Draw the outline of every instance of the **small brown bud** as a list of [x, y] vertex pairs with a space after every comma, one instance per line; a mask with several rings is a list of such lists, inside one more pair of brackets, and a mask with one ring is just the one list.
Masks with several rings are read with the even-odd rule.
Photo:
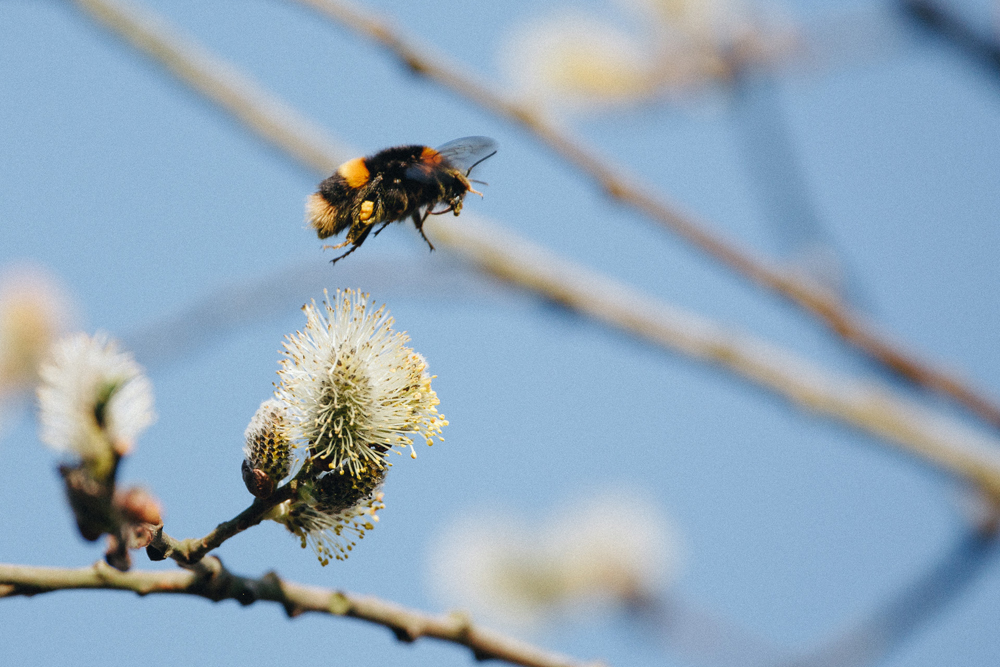
[[264, 470], [253, 468], [245, 458], [241, 466], [243, 480], [249, 492], [256, 497], [266, 499], [272, 495], [276, 486], [276, 482]]
[[67, 497], [81, 535], [88, 541], [96, 541], [101, 535], [115, 531], [116, 522], [110, 501], [114, 485], [109, 485], [95, 479], [85, 463], [74, 465], [61, 465], [58, 470], [64, 481]]
[[126, 542], [113, 535], [108, 534], [107, 544], [108, 544], [105, 556], [105, 561], [111, 566], [120, 571], [125, 572], [129, 570], [131, 566], [131, 560]]
[[158, 525], [162, 523], [160, 504], [150, 493], [139, 487], [131, 487], [123, 491], [115, 492], [114, 504], [126, 522], [132, 524], [147, 524]]

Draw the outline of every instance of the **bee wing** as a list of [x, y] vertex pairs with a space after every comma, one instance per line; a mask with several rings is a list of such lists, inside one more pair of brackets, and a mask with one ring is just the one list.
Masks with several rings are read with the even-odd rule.
[[467, 175], [478, 164], [497, 153], [497, 143], [493, 139], [483, 136], [470, 136], [453, 140], [434, 149], [456, 168], [461, 170]]
[[[471, 136], [457, 139], [449, 142], [435, 149], [447, 165], [459, 170], [468, 175], [474, 167], [497, 152], [497, 143], [492, 139], [482, 136]], [[410, 167], [406, 173], [407, 177], [424, 182], [431, 182], [435, 180], [435, 167], [425, 163], [419, 163]]]

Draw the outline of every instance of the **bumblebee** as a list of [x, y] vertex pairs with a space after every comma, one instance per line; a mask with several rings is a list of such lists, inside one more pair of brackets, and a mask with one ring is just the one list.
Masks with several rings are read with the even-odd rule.
[[318, 191], [308, 198], [306, 208], [308, 222], [322, 240], [348, 229], [346, 240], [342, 243], [324, 248], [340, 249], [350, 245], [351, 249], [331, 261], [336, 262], [358, 249], [374, 228], [376, 237], [389, 223], [412, 219], [416, 228], [430, 248], [434, 247], [424, 233], [422, 227], [428, 216], [453, 212], [456, 216], [460, 214], [466, 193], [482, 194], [474, 189], [468, 176], [473, 168], [496, 153], [496, 142], [487, 137], [473, 136], [454, 140], [436, 148], [419, 145], [410, 145], [388, 148], [370, 156], [357, 158], [340, 165], [334, 174], [320, 183]]

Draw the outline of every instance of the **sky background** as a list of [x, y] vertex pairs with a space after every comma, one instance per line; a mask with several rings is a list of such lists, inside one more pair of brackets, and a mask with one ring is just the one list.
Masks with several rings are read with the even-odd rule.
[[[648, 498], [672, 519], [685, 557], [670, 590], [776, 646], [799, 651], [831, 638], [933, 566], [964, 531], [960, 486], [865, 436], [807, 415], [724, 373], [661, 350], [478, 275], [442, 251], [430, 255], [411, 225], [395, 225], [335, 267], [303, 220], [303, 201], [321, 179], [262, 142], [66, 2], [0, 0], [0, 267], [27, 260], [57, 274], [75, 303], [79, 328], [108, 331], [134, 348], [154, 384], [159, 417], [122, 469], [122, 481], [145, 484], [164, 502], [166, 530], [176, 537], [200, 536], [250, 503], [239, 473], [243, 429], [273, 386], [281, 338], [303, 325], [302, 304], [338, 287], [362, 288], [387, 307], [428, 361], [448, 425], [444, 443], [392, 468], [380, 523], [346, 562], [323, 567], [278, 525], [268, 524], [230, 540], [217, 553], [232, 571], [253, 576], [273, 569], [293, 581], [373, 594], [428, 611], [448, 610], [426, 581], [432, 543], [457, 518], [480, 507], [500, 507], [538, 525], [574, 500], [606, 492], [616, 494], [625, 523], [633, 496]], [[1000, 225], [1000, 78], [898, 18], [890, 4], [789, 1], [780, 6], [792, 21], [822, 26], [845, 14], [863, 15], [881, 41], [869, 50], [779, 75], [772, 81], [815, 216], [848, 267], [854, 297], [876, 321], [910, 348], [953, 368], [993, 396], [1000, 395]], [[802, 313], [745, 283], [648, 221], [615, 204], [521, 130], [408, 74], [378, 49], [291, 2], [163, 2], [147, 3], [362, 154], [400, 143], [440, 144], [464, 135], [491, 135], [501, 148], [480, 172], [489, 185], [465, 210], [672, 303], [772, 341], [846, 374], [890, 380]], [[325, 616], [288, 620], [277, 606], [99, 592], [67, 592], [0, 601], [0, 650], [9, 664], [115, 665], [141, 658], [211, 665], [328, 664], [468, 665], [467, 650], [431, 641], [399, 645], [385, 628]], [[709, 89], [678, 104], [652, 103], [611, 113], [566, 115], [562, 122], [722, 234], [764, 255], [780, 258], [785, 249], [755, 183], [741, 128], [745, 111], [725, 90]], [[9, 413], [0, 438], [0, 562], [72, 567], [90, 564], [103, 552], [79, 538], [63, 501], [53, 455], [39, 444], [30, 405]], [[371, 2], [405, 30], [502, 86], [503, 52], [514, 29], [566, 6], [630, 27], [628, 13], [612, 4], [438, 1], [423, 3]], [[973, 586], [892, 656], [889, 665], [983, 665], [1000, 663], [1000, 563], [992, 562]], [[526, 636], [548, 648], [618, 666], [692, 664], [625, 619], [609, 617], [557, 623]], [[180, 312], [216, 295], [239, 294], [243, 304], [212, 336], [165, 344], [158, 338]], [[998, 20], [988, 1], [953, 5], [985, 32]], [[167, 568], [138, 553], [136, 567]]]

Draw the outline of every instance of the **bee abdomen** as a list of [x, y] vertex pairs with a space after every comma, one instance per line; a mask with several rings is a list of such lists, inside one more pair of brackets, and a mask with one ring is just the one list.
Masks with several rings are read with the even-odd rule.
[[337, 234], [351, 226], [350, 212], [345, 216], [318, 191], [307, 198], [306, 209], [308, 221], [311, 227], [316, 230], [319, 238], [324, 239]]

